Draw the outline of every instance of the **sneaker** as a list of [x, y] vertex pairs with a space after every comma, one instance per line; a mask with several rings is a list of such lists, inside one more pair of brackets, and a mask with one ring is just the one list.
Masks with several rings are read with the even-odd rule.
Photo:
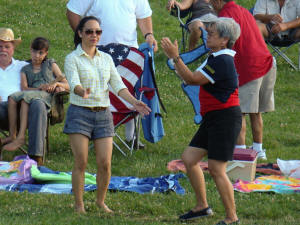
[[[263, 149], [260, 151], [254, 149], [257, 153], [257, 157], [258, 159], [267, 160], [266, 154], [266, 150], [264, 149]], [[250, 149], [253, 149], [253, 146], [249, 146]]]
[[267, 160], [265, 149], [264, 149], [260, 151], [259, 150], [257, 155], [258, 159]]
[[183, 221], [190, 220], [202, 217], [209, 216], [213, 215], [213, 212], [211, 208], [209, 207], [207, 208], [206, 208], [202, 210], [195, 212], [194, 212], [191, 210], [188, 212], [180, 216], [179, 215], [179, 219]]
[[[143, 149], [145, 148], [145, 145], [141, 142], [139, 140], [138, 144], [138, 148], [137, 147], [137, 140], [135, 139], [133, 148], [136, 149]], [[132, 141], [133, 140], [129, 141], [126, 140], [127, 145], [130, 147], [132, 146]]]

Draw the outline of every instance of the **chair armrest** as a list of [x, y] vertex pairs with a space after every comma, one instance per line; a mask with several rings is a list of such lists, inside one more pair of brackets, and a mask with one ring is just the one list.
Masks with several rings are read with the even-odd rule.
[[64, 96], [68, 96], [70, 92], [66, 91], [62, 91], [60, 92], [54, 93], [51, 102], [51, 109], [49, 114], [50, 124], [52, 125], [63, 122], [64, 118], [64, 105], [65, 101], [64, 100]]

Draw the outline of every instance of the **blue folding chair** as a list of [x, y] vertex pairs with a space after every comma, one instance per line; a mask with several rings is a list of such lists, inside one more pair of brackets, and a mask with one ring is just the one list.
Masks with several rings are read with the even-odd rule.
[[[192, 103], [194, 111], [195, 114], [194, 119], [195, 124], [200, 124], [202, 117], [200, 113], [200, 103], [199, 99], [200, 87], [199, 85], [188, 85], [183, 82], [181, 85], [182, 89], [187, 96], [191, 103]], [[203, 44], [191, 51], [179, 54], [183, 62], [187, 65], [195, 61], [209, 52], [209, 50], [211, 49], [207, 48], [206, 42], [207, 44], [207, 33], [204, 29], [200, 28], [202, 32], [202, 37]], [[168, 67], [172, 70], [175, 70], [174, 63], [172, 59], [168, 59], [167, 62]]]
[[[191, 12], [191, 8], [184, 10], [180, 10], [175, 4], [175, 8], [172, 9], [170, 13], [171, 16], [177, 17], [177, 18], [179, 22], [179, 26], [181, 27], [181, 31], [182, 35], [181, 40], [179, 46], [179, 51], [181, 52], [185, 52], [188, 40], [189, 33], [188, 24], [191, 20], [191, 16], [192, 16]], [[182, 20], [186, 19], [185, 20], [185, 21]]]

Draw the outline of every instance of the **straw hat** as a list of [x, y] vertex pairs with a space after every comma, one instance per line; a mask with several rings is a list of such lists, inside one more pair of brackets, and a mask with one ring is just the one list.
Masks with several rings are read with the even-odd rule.
[[15, 45], [16, 46], [21, 43], [21, 38], [19, 37], [18, 39], [14, 39], [14, 35], [13, 31], [9, 28], [0, 28], [0, 40], [2, 41], [9, 42], [13, 42]]

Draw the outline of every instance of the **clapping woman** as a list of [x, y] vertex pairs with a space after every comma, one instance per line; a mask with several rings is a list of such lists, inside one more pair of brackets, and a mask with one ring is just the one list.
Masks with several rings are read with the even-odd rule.
[[200, 96], [201, 112], [203, 119], [199, 128], [192, 139], [189, 145], [183, 152], [182, 157], [192, 186], [196, 196], [196, 206], [178, 218], [185, 221], [206, 216], [212, 215], [213, 211], [209, 206], [206, 197], [206, 192], [204, 176], [198, 162], [208, 155], [208, 165], [209, 171], [215, 183], [222, 200], [226, 212], [226, 216], [224, 220], [217, 223], [217, 225], [238, 224], [239, 222], [236, 212], [233, 187], [226, 173], [227, 160], [232, 160], [234, 147], [241, 128], [242, 116], [239, 104], [238, 89], [238, 78], [233, 59], [235, 52], [231, 49], [238, 38], [240, 34], [240, 27], [233, 19], [227, 18], [219, 18], [208, 27], [208, 32], [207, 45], [211, 50], [207, 59], [197, 70], [193, 72], [188, 69], [179, 56], [177, 42], [172, 43], [169, 38], [163, 38], [161, 42], [161, 46], [167, 56], [173, 59], [175, 66], [177, 72], [187, 84], [200, 85]]

